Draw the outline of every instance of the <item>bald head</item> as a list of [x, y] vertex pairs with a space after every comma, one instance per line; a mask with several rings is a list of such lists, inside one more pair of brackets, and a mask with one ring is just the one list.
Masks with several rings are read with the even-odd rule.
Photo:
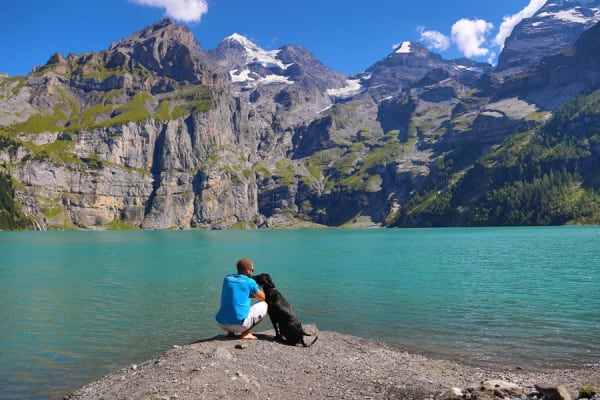
[[253, 262], [250, 259], [246, 258], [242, 258], [236, 263], [238, 273], [240, 274], [244, 274], [250, 276], [252, 275], [254, 268]]

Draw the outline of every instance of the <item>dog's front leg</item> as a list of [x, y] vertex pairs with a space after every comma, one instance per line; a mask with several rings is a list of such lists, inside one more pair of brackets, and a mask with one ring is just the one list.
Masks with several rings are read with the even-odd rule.
[[275, 339], [280, 339], [282, 338], [280, 329], [279, 325], [280, 324], [272, 319], [271, 320], [271, 321], [275, 331]]

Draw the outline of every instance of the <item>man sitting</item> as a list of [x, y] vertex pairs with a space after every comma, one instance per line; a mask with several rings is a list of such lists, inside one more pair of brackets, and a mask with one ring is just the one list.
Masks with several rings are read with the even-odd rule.
[[[228, 332], [229, 337], [235, 337], [238, 333], [241, 339], [257, 339], [251, 332], [252, 328], [262, 321], [267, 314], [267, 304], [265, 301], [265, 294], [251, 277], [254, 270], [254, 266], [251, 260], [247, 258], [243, 258], [237, 262], [237, 274], [230, 274], [224, 277], [221, 294], [221, 303], [220, 308], [216, 315], [216, 320], [221, 327]], [[255, 298], [260, 301], [251, 306], [251, 298]]]

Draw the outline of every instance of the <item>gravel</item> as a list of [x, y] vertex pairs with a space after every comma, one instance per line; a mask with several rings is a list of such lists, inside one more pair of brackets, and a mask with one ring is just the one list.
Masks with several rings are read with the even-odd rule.
[[[413, 399], [461, 398], [470, 399], [532, 399], [542, 397], [535, 389], [536, 384], [563, 385], [574, 399], [578, 398], [579, 389], [584, 386], [600, 386], [600, 366], [589, 366], [580, 369], [543, 371], [522, 369], [477, 366], [407, 352], [397, 345], [326, 331], [318, 332], [314, 325], [308, 325], [304, 328], [318, 335], [318, 339], [312, 347], [289, 346], [273, 341], [274, 331], [255, 333], [259, 340], [239, 340], [220, 335], [183, 346], [177, 345], [160, 357], [116, 371], [64, 398], [71, 400], [100, 399], [149, 399], [153, 400], [196, 399]], [[484, 382], [497, 389], [484, 390]], [[511, 390], [502, 392], [503, 385]]]

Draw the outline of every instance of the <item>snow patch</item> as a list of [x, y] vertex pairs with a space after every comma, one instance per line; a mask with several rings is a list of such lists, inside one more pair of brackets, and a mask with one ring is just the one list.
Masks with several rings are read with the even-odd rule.
[[332, 97], [340, 98], [342, 99], [351, 97], [360, 93], [364, 90], [360, 79], [348, 79], [346, 82], [346, 86], [336, 89], [328, 89], [327, 94]]
[[255, 79], [249, 76], [250, 72], [248, 69], [241, 71], [237, 70], [234, 70], [230, 71], [230, 75], [232, 82], [241, 82], [254, 81]]
[[284, 64], [281, 60], [277, 59], [277, 56], [280, 52], [280, 50], [267, 51], [261, 48], [253, 42], [241, 35], [235, 33], [225, 39], [237, 42], [244, 47], [246, 55], [246, 63], [257, 63], [266, 68], [276, 67], [284, 70], [292, 64]]
[[410, 53], [411, 51], [411, 43], [407, 41], [403, 42], [402, 42], [400, 46], [395, 50], [395, 53], [402, 54]]
[[288, 77], [283, 76], [274, 74], [270, 74], [265, 76], [259, 76], [256, 74], [252, 74], [255, 76], [251, 76], [252, 72], [247, 69], [241, 71], [237, 70], [233, 70], [229, 72], [232, 82], [237, 83], [247, 83], [251, 86], [255, 87], [259, 85], [275, 83], [294, 84], [294, 82], [288, 79]]
[[245, 37], [244, 36], [237, 33], [235, 33], [225, 38], [225, 40], [237, 42], [246, 48], [259, 48], [256, 44]]
[[475, 66], [457, 65], [454, 68], [455, 70], [460, 71], [467, 71], [471, 72], [482, 73], [484, 72], [484, 68], [479, 67]]
[[559, 11], [554, 13], [546, 12], [539, 14], [539, 17], [544, 18], [548, 17], [557, 19], [568, 22], [575, 23], [584, 24], [590, 21], [598, 21], [600, 18], [600, 10], [597, 10], [592, 18], [587, 17], [579, 12], [576, 7], [571, 9]]
[[259, 80], [259, 84], [282, 83], [285, 84], [293, 84], [294, 82], [289, 80], [287, 77], [273, 74], [262, 77]]

